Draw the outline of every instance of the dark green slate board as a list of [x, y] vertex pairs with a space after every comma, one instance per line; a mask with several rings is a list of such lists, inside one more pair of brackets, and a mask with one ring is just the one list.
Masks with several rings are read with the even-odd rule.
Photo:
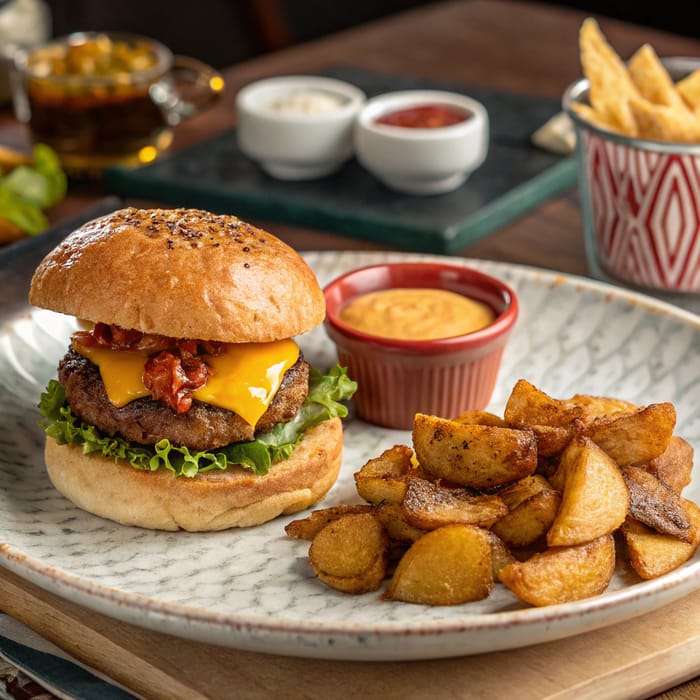
[[388, 91], [406, 89], [445, 89], [468, 94], [485, 104], [490, 116], [490, 145], [486, 162], [455, 192], [433, 196], [412, 196], [393, 193], [353, 160], [332, 176], [313, 181], [285, 183], [265, 174], [238, 150], [235, 129], [138, 169], [113, 168], [105, 173], [105, 184], [115, 194], [155, 200], [174, 206], [197, 207], [236, 215], [253, 221], [257, 218], [327, 230], [404, 249], [438, 253], [452, 253], [485, 236], [576, 183], [575, 158], [552, 155], [530, 144], [531, 133], [560, 109], [560, 101], [402, 76], [380, 74], [347, 67], [338, 67], [323, 73], [354, 83], [371, 96]]

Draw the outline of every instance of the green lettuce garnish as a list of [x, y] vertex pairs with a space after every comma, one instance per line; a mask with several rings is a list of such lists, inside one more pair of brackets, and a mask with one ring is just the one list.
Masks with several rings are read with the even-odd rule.
[[50, 381], [41, 396], [39, 405], [45, 432], [59, 444], [71, 444], [82, 445], [84, 454], [97, 452], [106, 457], [127, 461], [134, 468], [154, 471], [163, 467], [179, 476], [194, 477], [199, 473], [226, 468], [230, 465], [241, 465], [259, 475], [265, 475], [271, 465], [290, 456], [306, 430], [325, 420], [336, 417], [345, 418], [348, 412], [346, 406], [339, 402], [351, 399], [358, 385], [347, 376], [347, 370], [336, 365], [325, 374], [316, 369], [311, 369], [308, 395], [296, 417], [288, 423], [280, 423], [254, 441], [235, 443], [213, 451], [192, 452], [186, 447], [173, 445], [166, 438], [151, 446], [131, 443], [119, 437], [106, 436], [92, 426], [82, 422], [70, 410], [63, 387], [54, 379]]

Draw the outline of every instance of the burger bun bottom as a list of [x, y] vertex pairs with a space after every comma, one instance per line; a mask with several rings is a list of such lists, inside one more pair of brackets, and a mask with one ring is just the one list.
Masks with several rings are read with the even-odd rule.
[[322, 499], [337, 479], [341, 464], [343, 436], [340, 418], [334, 418], [323, 422], [307, 431], [289, 459], [272, 465], [267, 475], [259, 476], [241, 467], [202, 473], [193, 478], [178, 476], [163, 468], [153, 472], [140, 470], [95, 453], [84, 454], [81, 445], [59, 445], [51, 438], [46, 438], [45, 461], [50, 479], [57, 490], [81, 509], [122, 524], [160, 530], [213, 531], [261, 524], [283, 514], [291, 514], [307, 508]]

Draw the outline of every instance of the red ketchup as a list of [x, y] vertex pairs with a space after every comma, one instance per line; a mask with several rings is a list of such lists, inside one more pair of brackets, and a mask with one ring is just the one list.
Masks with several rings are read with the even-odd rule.
[[435, 104], [425, 104], [389, 112], [377, 118], [375, 123], [410, 128], [439, 128], [449, 126], [466, 121], [472, 117], [471, 112], [451, 105]]

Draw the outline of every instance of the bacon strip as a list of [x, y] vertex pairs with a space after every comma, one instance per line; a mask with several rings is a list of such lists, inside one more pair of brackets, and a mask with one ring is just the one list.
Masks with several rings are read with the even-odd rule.
[[204, 355], [219, 355], [223, 350], [225, 344], [215, 341], [201, 341], [190, 339], [179, 339], [153, 334], [146, 334], [136, 330], [125, 329], [115, 325], [96, 323], [91, 331], [78, 331], [73, 334], [72, 341], [76, 346], [109, 348], [116, 351], [127, 350], [138, 350], [153, 353], [145, 361], [142, 379], [144, 386], [151, 392], [153, 400], [159, 400], [179, 414], [187, 412], [192, 404], [191, 394], [206, 383], [213, 370], [203, 359]]

